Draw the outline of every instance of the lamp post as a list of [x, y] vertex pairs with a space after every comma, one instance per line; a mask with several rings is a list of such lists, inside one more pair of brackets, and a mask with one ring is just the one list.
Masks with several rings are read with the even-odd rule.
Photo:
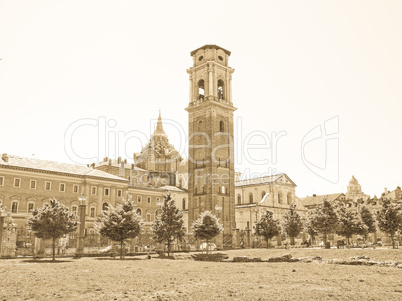
[[[216, 241], [216, 245], [219, 250], [223, 249], [224, 243], [224, 234], [225, 229], [217, 236]], [[221, 214], [223, 207], [221, 205], [217, 204], [216, 204], [214, 208], [218, 215], [219, 221], [221, 218]], [[222, 221], [221, 222], [224, 226], [224, 222]]]
[[5, 212], [5, 207], [2, 205], [0, 205], [0, 259], [2, 256], [2, 249], [3, 233], [3, 228], [5, 217], [3, 214], [4, 210]]
[[[156, 210], [155, 219], [157, 219], [157, 215], [162, 214], [162, 208], [164, 204], [164, 195], [166, 195], [167, 191], [168, 190], [164, 190], [164, 192], [161, 199], [160, 197], [159, 200], [156, 201], [156, 205], [160, 208]], [[165, 250], [165, 248], [163, 244], [159, 242], [157, 242], [156, 245], [156, 250], [159, 252], [164, 252]], [[163, 197], [163, 201], [162, 199]]]
[[218, 217], [219, 219], [221, 214], [222, 208], [223, 207], [218, 204], [216, 204], [215, 208], [215, 212], [216, 210], [218, 213]]
[[80, 256], [83, 255], [84, 251], [85, 228], [86, 208], [86, 203], [87, 197], [81, 193], [78, 199], [80, 201], [79, 208], [79, 216], [80, 220], [79, 231], [79, 236], [77, 242], [76, 256]]

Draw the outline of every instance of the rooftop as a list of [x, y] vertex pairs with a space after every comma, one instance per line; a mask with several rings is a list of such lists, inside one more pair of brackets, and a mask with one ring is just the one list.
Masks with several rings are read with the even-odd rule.
[[221, 47], [214, 44], [207, 44], [194, 50], [190, 53], [191, 56], [195, 55], [198, 50], [203, 49], [219, 49], [223, 50], [226, 54], [230, 56], [231, 52]]
[[145, 169], [139, 168], [134, 165], [134, 167], [133, 168], [133, 163], [127, 163], [127, 161], [126, 159], [122, 160], [117, 159], [110, 159], [106, 157], [104, 160], [93, 165], [96, 167], [108, 165], [110, 166], [119, 167], [127, 169], [131, 169], [141, 171], [146, 171]]
[[235, 186], [257, 185], [259, 184], [270, 183], [274, 182], [283, 177], [284, 177], [283, 182], [284, 183], [291, 184], [296, 186], [295, 184], [286, 174], [282, 173], [282, 174], [273, 175], [255, 178], [243, 180], [240, 180], [235, 182]]
[[331, 202], [335, 200], [339, 197], [345, 195], [342, 193], [333, 193], [335, 194], [317, 195], [309, 196], [304, 198], [300, 198], [300, 200], [303, 206], [308, 206], [317, 205], [323, 203], [324, 201], [328, 201]]
[[83, 176], [87, 176], [107, 179], [112, 180], [116, 180], [123, 181], [127, 182], [129, 180], [108, 173], [85, 166], [58, 162], [38, 159], [36, 158], [30, 158], [22, 157], [14, 155], [9, 155], [2, 153], [4, 154], [0, 154], [0, 167], [9, 167], [31, 169], [48, 172], [60, 173], [72, 175]]

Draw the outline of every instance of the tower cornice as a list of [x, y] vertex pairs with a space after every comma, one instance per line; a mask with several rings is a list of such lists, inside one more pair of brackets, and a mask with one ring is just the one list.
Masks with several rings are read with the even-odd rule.
[[192, 56], [198, 52], [199, 50], [204, 49], [202, 50], [209, 49], [220, 49], [224, 51], [229, 57], [231, 53], [231, 52], [221, 47], [214, 44], [207, 44], [194, 50], [189, 54]]
[[210, 60], [196, 66], [194, 66], [186, 70], [188, 74], [194, 73], [193, 72], [203, 68], [208, 67], [209, 64], [213, 64], [213, 65], [221, 68], [230, 72], [230, 73], [234, 73], [235, 69], [224, 65], [212, 60]]
[[[237, 108], [232, 105], [219, 102], [215, 100], [204, 100], [203, 102], [197, 103], [193, 105], [190, 105], [186, 108], [184, 109], [188, 112], [190, 112], [194, 110], [198, 110], [209, 106], [216, 106], [229, 110], [233, 112], [237, 110]], [[209, 98], [211, 97], [207, 97], [207, 99]]]

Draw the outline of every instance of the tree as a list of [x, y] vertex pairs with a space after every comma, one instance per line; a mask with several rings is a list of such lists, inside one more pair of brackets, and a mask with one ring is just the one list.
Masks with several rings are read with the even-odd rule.
[[317, 230], [313, 228], [313, 221], [315, 216], [313, 211], [308, 211], [308, 215], [307, 216], [304, 220], [304, 229], [306, 232], [306, 233], [310, 235], [310, 243], [313, 244], [314, 244], [315, 240], [315, 238], [318, 234], [318, 232]]
[[327, 246], [327, 235], [332, 233], [336, 230], [337, 224], [337, 216], [335, 211], [333, 207], [330, 202], [324, 200], [324, 202], [317, 207], [317, 208], [312, 211], [312, 215], [311, 226], [317, 231], [323, 234], [324, 245]]
[[261, 218], [256, 224], [255, 229], [255, 234], [261, 236], [262, 236], [266, 239], [267, 245], [267, 249], [269, 246], [269, 240], [273, 238], [275, 236], [279, 235], [281, 230], [280, 223], [278, 220], [274, 220], [273, 217], [273, 213], [270, 211], [266, 211], [264, 215]]
[[350, 246], [350, 237], [355, 234], [364, 234], [366, 226], [362, 221], [357, 210], [351, 208], [347, 208], [343, 205], [338, 208], [338, 226], [336, 232], [338, 235], [345, 236], [347, 240], [347, 245]]
[[381, 199], [381, 207], [377, 214], [377, 218], [378, 224], [379, 229], [387, 233], [391, 236], [392, 244], [393, 248], [396, 248], [395, 241], [395, 235], [398, 230], [402, 230], [402, 216], [401, 212], [402, 210], [401, 205], [391, 201], [390, 199]]
[[366, 227], [364, 229], [364, 238], [365, 244], [367, 239], [367, 234], [374, 233], [376, 232], [376, 224], [374, 216], [367, 206], [362, 206], [360, 209], [360, 216], [362, 221]]
[[157, 216], [152, 225], [151, 229], [154, 235], [154, 240], [160, 243], [166, 242], [168, 246], [168, 256], [170, 256], [171, 250], [171, 246], [175, 239], [180, 239], [184, 236], [186, 231], [184, 227], [184, 223], [183, 216], [182, 212], [176, 207], [175, 202], [171, 197], [169, 193], [164, 196], [164, 201], [163, 205], [161, 209], [161, 214]]
[[295, 205], [291, 205], [289, 211], [284, 215], [283, 220], [283, 229], [288, 236], [289, 234], [290, 240], [290, 244], [293, 245], [295, 244], [295, 237], [297, 237], [302, 230], [303, 228], [303, 224], [300, 215], [296, 212], [295, 208], [296, 206]]
[[207, 245], [206, 249], [208, 254], [209, 245], [209, 241], [223, 231], [223, 225], [219, 223], [219, 219], [209, 211], [205, 211], [200, 214], [198, 219], [194, 221], [191, 228], [192, 232], [197, 239], [205, 240]]
[[56, 240], [65, 235], [71, 232], [76, 231], [78, 223], [77, 220], [77, 216], [73, 213], [69, 211], [69, 209], [54, 198], [49, 199], [50, 205], [47, 204], [42, 207], [35, 209], [32, 214], [33, 216], [28, 220], [28, 224], [31, 228], [35, 236], [39, 238], [46, 239], [52, 239], [52, 253], [53, 261], [55, 261], [55, 246]]
[[98, 220], [95, 224], [95, 227], [102, 236], [105, 236], [114, 241], [120, 242], [120, 259], [124, 258], [123, 257], [123, 248], [125, 239], [133, 238], [137, 237], [141, 229], [142, 220], [140, 216], [136, 212], [135, 203], [130, 200], [124, 200], [120, 203], [115, 206], [117, 207], [109, 206], [107, 210], [103, 210], [101, 215]]

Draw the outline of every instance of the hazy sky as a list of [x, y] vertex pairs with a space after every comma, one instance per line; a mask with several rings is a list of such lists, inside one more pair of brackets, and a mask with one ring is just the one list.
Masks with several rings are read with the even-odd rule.
[[205, 44], [216, 44], [231, 51], [229, 65], [236, 70], [233, 76], [233, 103], [238, 109], [235, 113], [236, 167], [248, 177], [284, 171], [297, 185], [297, 196], [344, 192], [352, 174], [358, 179], [365, 193], [379, 196], [386, 186], [390, 190], [402, 184], [402, 54], [402, 1], [322, 1], [108, 1], [37, 1], [0, 0], [0, 152], [63, 162], [87, 164], [107, 156], [112, 157], [120, 155], [129, 159], [146, 143], [160, 107], [171, 143], [186, 156], [186, 138], [188, 127], [187, 112], [183, 109], [188, 105], [189, 82], [186, 70], [192, 66], [191, 51]]

